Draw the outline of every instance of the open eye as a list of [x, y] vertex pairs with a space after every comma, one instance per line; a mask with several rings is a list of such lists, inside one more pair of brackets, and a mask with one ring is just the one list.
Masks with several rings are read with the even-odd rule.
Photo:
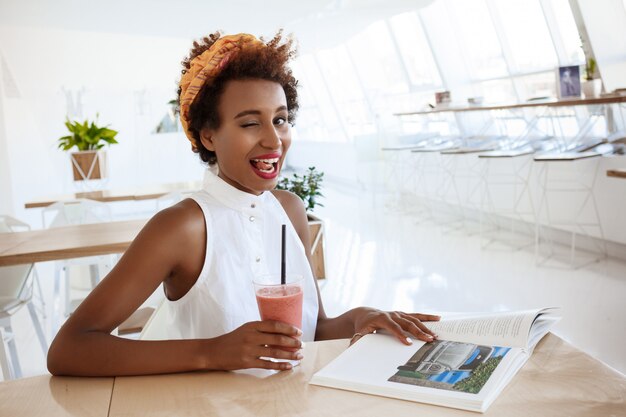
[[280, 116], [274, 119], [274, 124], [279, 126], [283, 125], [287, 123], [287, 118], [283, 116]]

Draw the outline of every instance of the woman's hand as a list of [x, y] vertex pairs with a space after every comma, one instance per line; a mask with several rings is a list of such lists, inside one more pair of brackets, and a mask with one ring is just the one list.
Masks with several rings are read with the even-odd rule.
[[436, 321], [440, 320], [440, 316], [415, 313], [409, 314], [401, 312], [386, 312], [370, 308], [365, 307], [357, 309], [354, 320], [355, 336], [351, 339], [351, 344], [364, 335], [379, 330], [386, 330], [394, 335], [405, 344], [409, 345], [413, 342], [406, 335], [407, 333], [418, 339], [428, 342], [437, 339], [437, 335], [428, 329], [421, 321]]
[[258, 368], [280, 370], [287, 370], [292, 368], [291, 364], [287, 362], [276, 363], [262, 358], [271, 358], [278, 359], [299, 360], [303, 357], [301, 353], [302, 343], [298, 338], [303, 334], [298, 328], [282, 322], [268, 320], [247, 323], [231, 332], [210, 340], [209, 356], [207, 360], [206, 369], [219, 370], [231, 370], [251, 368]]

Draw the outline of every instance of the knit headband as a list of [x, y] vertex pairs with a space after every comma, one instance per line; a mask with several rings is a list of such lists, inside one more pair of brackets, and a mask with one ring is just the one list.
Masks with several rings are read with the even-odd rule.
[[246, 34], [238, 34], [234, 35], [230, 35], [219, 38], [211, 47], [198, 56], [192, 59], [190, 63], [190, 67], [183, 75], [180, 81], [180, 117], [182, 126], [187, 137], [191, 141], [194, 151], [196, 148], [193, 135], [189, 129], [189, 110], [197, 95], [205, 84], [216, 78], [219, 73], [229, 61], [233, 54], [242, 49], [245, 44], [257, 45], [262, 46], [265, 44], [252, 35]]

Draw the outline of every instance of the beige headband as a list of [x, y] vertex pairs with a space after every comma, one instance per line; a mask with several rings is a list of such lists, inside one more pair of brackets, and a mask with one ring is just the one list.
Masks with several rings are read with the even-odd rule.
[[210, 48], [198, 56], [191, 60], [190, 67], [180, 80], [180, 118], [182, 126], [187, 137], [191, 142], [195, 151], [196, 147], [194, 138], [189, 129], [189, 110], [197, 95], [205, 84], [212, 81], [219, 73], [229, 61], [233, 53], [240, 50], [244, 44], [252, 44], [265, 45], [253, 35], [245, 34], [238, 34], [236, 35], [230, 35], [219, 38]]

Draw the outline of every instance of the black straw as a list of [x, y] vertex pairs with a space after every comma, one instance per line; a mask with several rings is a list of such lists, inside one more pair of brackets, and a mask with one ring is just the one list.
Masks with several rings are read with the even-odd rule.
[[285, 240], [286, 230], [286, 226], [287, 225], [283, 224], [281, 230], [281, 284], [284, 285], [286, 284], [286, 249]]

